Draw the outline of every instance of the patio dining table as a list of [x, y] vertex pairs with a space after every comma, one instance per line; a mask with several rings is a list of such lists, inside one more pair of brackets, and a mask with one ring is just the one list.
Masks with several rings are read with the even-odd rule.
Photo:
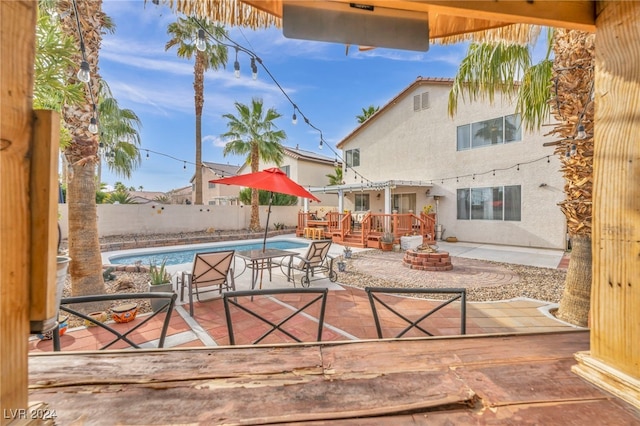
[[[269, 279], [271, 282], [271, 269], [279, 266], [285, 262], [274, 262], [275, 259], [282, 258], [288, 258], [290, 259], [299, 253], [280, 249], [265, 248], [267, 249], [255, 249], [251, 250], [237, 251], [235, 255], [247, 261], [247, 269], [252, 270], [251, 289], [255, 289], [259, 279], [259, 288], [262, 288], [262, 273], [267, 269], [269, 273]], [[290, 281], [290, 266], [288, 266], [287, 273], [287, 281]], [[285, 264], [290, 265], [288, 261]]]
[[497, 424], [593, 424], [594, 419], [608, 420], [608, 424], [639, 424], [640, 411], [587, 382], [573, 372], [574, 354], [589, 350], [589, 331], [552, 333], [381, 340], [156, 350], [29, 354], [29, 401], [43, 401], [48, 405], [39, 409], [55, 415], [57, 424], [83, 424], [102, 425], [125, 424], [272, 424], [279, 423], [404, 424], [456, 425]]

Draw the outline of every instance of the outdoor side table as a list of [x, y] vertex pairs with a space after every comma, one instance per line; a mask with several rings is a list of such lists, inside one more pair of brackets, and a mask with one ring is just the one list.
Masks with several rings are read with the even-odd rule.
[[[247, 261], [248, 261], [247, 268], [252, 270], [251, 290], [255, 289], [259, 274], [260, 276], [260, 281], [259, 288], [262, 288], [262, 273], [265, 269], [269, 271], [269, 279], [271, 282], [271, 269], [275, 266], [279, 266], [280, 263], [275, 264], [272, 260], [276, 258], [293, 257], [299, 253], [295, 252], [278, 249], [256, 249], [254, 250], [237, 251], [235, 255]], [[287, 275], [287, 279], [289, 281], [290, 271], [288, 266]]]

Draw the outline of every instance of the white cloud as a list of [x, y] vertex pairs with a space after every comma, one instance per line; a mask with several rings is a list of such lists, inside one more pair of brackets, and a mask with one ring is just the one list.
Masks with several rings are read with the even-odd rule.
[[213, 147], [222, 148], [226, 146], [227, 141], [218, 136], [212, 135], [207, 135], [202, 138], [203, 142], [211, 144]]

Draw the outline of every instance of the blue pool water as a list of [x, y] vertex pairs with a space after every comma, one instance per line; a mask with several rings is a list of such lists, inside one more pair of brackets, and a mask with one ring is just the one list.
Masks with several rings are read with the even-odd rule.
[[[257, 243], [245, 243], [229, 244], [222, 246], [216, 246], [200, 247], [196, 249], [174, 250], [169, 251], [161, 249], [152, 253], [143, 253], [131, 255], [110, 256], [108, 261], [112, 264], [119, 264], [132, 265], [139, 261], [143, 265], [148, 265], [151, 263], [160, 263], [166, 259], [166, 265], [173, 265], [193, 262], [194, 257], [196, 253], [224, 251], [232, 249], [238, 251], [245, 250], [262, 249], [262, 242]], [[306, 247], [308, 244], [289, 241], [271, 241], [266, 244], [267, 248], [285, 249], [294, 249]]]

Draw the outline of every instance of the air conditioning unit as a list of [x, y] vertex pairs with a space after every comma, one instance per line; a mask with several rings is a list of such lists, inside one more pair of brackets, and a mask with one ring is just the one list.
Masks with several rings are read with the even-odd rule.
[[285, 1], [283, 5], [282, 23], [284, 36], [288, 38], [333, 42], [354, 45], [421, 51], [427, 51], [429, 47], [429, 35], [428, 14], [424, 12], [418, 12], [387, 8], [357, 3], [345, 3], [326, 1], [318, 1], [294, 2]]

